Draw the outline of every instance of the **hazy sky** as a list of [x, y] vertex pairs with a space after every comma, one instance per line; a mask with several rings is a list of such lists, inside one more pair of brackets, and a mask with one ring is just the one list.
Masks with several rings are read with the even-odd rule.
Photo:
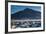
[[11, 14], [12, 14], [25, 9], [26, 8], [32, 9], [37, 11], [41, 11], [41, 7], [39, 6], [23, 6], [11, 5]]

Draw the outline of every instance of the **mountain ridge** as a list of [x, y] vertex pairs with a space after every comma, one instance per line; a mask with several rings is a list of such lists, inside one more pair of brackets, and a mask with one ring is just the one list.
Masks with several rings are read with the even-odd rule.
[[26, 9], [20, 11], [13, 14], [11, 14], [11, 19], [40, 19], [41, 17], [41, 12], [33, 10], [33, 9], [26, 8]]

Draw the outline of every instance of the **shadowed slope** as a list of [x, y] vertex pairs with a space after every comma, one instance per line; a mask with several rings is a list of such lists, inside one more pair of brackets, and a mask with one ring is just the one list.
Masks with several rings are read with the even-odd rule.
[[33, 9], [26, 8], [26, 9], [19, 11], [11, 15], [11, 19], [40, 19], [41, 17], [41, 12], [33, 10]]

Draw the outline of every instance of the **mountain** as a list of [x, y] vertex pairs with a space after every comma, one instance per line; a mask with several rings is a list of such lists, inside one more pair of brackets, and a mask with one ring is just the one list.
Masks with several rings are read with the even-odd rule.
[[26, 8], [26, 9], [19, 11], [13, 14], [11, 14], [11, 19], [40, 19], [41, 17], [41, 12], [40, 11], [36, 11], [32, 9]]

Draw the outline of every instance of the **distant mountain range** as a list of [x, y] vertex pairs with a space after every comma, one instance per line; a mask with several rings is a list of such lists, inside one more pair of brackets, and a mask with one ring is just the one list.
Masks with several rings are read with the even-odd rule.
[[11, 19], [40, 19], [41, 17], [41, 12], [40, 11], [36, 11], [32, 9], [26, 8], [26, 9], [19, 11], [13, 14], [11, 14]]

